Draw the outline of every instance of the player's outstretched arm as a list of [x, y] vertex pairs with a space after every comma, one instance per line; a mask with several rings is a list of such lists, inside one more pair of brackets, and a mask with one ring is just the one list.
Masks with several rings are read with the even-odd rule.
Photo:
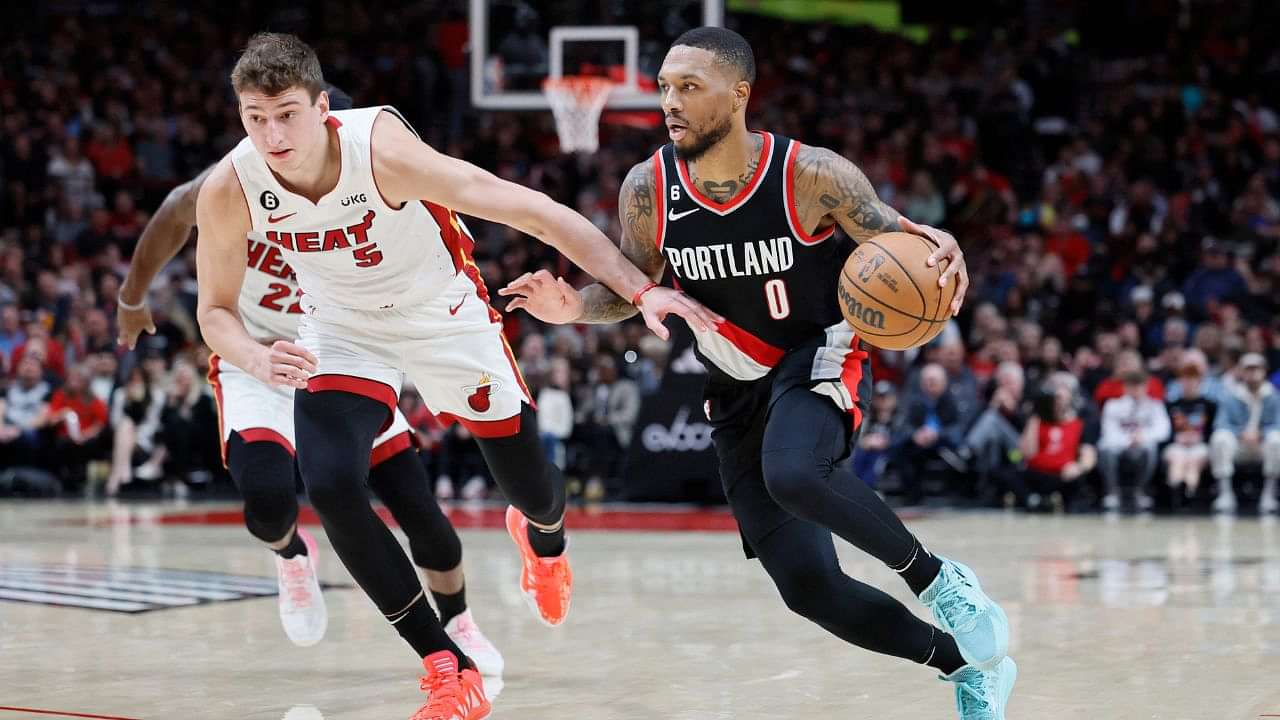
[[265, 383], [305, 388], [307, 379], [316, 370], [316, 360], [308, 351], [290, 342], [278, 341], [269, 348], [258, 343], [248, 334], [238, 313], [238, 299], [246, 270], [248, 253], [247, 238], [252, 222], [246, 200], [229, 158], [224, 158], [211, 172], [199, 191], [196, 206], [197, 227], [200, 239], [197, 244], [198, 320], [205, 341], [215, 353]]
[[173, 188], [149, 220], [140, 237], [130, 262], [129, 269], [119, 293], [121, 302], [117, 305], [118, 342], [132, 349], [143, 330], [154, 335], [155, 329], [150, 310], [146, 302], [146, 293], [160, 270], [181, 251], [196, 223], [196, 199], [200, 188], [212, 170], [211, 165], [194, 178]]
[[[540, 319], [549, 322], [612, 323], [632, 317], [639, 309], [601, 283], [593, 283], [579, 292], [560, 279], [553, 278], [543, 271], [518, 278], [498, 292], [505, 296], [515, 296], [508, 307], [512, 309], [524, 309]], [[622, 225], [621, 251], [626, 258], [652, 280], [658, 281], [666, 263], [655, 243], [656, 228], [654, 191], [653, 160], [649, 159], [633, 167], [622, 184], [619, 200], [619, 212]]]
[[806, 228], [817, 228], [828, 216], [858, 243], [882, 233], [901, 230], [925, 236], [939, 245], [927, 261], [931, 267], [944, 258], [949, 262], [939, 281], [941, 287], [954, 279], [958, 284], [951, 307], [953, 314], [959, 313], [969, 282], [964, 257], [955, 238], [944, 230], [914, 223], [880, 200], [871, 182], [855, 164], [829, 149], [802, 145], [796, 157], [792, 178], [796, 192], [797, 212]]
[[677, 314], [699, 329], [710, 329], [716, 322], [714, 314], [683, 294], [653, 286], [649, 278], [631, 262], [590, 221], [542, 193], [502, 179], [467, 162], [441, 154], [420, 141], [398, 118], [384, 112], [375, 122], [373, 167], [379, 190], [392, 206], [425, 199], [467, 214], [506, 224], [554, 247], [620, 297], [637, 300], [649, 328], [663, 338], [668, 334], [661, 322], [669, 312]]

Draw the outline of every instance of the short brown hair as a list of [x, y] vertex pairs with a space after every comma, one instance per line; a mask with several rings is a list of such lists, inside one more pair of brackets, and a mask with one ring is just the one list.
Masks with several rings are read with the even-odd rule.
[[313, 103], [325, 86], [320, 63], [314, 50], [293, 34], [262, 32], [251, 37], [232, 70], [231, 79], [236, 94], [249, 90], [257, 90], [272, 96], [284, 93], [297, 86], [307, 90]]

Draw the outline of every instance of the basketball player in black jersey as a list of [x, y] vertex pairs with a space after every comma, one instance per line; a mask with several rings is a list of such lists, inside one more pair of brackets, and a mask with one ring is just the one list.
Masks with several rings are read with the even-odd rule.
[[[836, 464], [849, 453], [872, 395], [870, 363], [851, 327], [843, 321], [836, 298], [838, 275], [854, 244], [894, 229], [917, 233], [939, 245], [929, 263], [945, 258], [951, 263], [940, 282], [959, 282], [952, 311], [958, 312], [967, 283], [962, 254], [950, 233], [910, 222], [878, 199], [870, 182], [853, 163], [827, 149], [806, 146], [777, 134], [747, 131], [745, 112], [756, 69], [749, 44], [731, 30], [707, 27], [686, 32], [670, 49], [658, 78], [671, 143], [631, 170], [620, 193], [624, 254], [656, 281], [669, 265], [676, 286], [725, 319], [715, 331], [695, 332], [698, 354], [710, 372], [704, 399], [726, 493], [750, 556], [758, 557], [791, 609], [853, 645], [936, 667], [954, 686], [962, 720], [1002, 720], [1017, 668], [1008, 656], [1008, 622], [1002, 610], [984, 594], [972, 569], [930, 553], [871, 489]], [[538, 318], [551, 322], [612, 323], [635, 315], [637, 307], [597, 283], [578, 291], [546, 273], [521, 277], [500, 292]], [[845, 575], [838, 565], [832, 532], [896, 570], [932, 613], [940, 628], [922, 621], [889, 595]]]

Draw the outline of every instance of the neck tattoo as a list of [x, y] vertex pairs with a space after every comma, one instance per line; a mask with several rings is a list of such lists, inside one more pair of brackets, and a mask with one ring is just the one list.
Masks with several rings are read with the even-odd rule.
[[755, 174], [759, 164], [762, 139], [759, 135], [753, 135], [753, 141], [751, 155], [744, 173], [737, 178], [721, 182], [700, 179], [692, 167], [690, 169], [691, 179], [694, 186], [699, 188], [704, 195], [718, 203], [725, 203], [734, 197], [740, 189], [748, 186]]

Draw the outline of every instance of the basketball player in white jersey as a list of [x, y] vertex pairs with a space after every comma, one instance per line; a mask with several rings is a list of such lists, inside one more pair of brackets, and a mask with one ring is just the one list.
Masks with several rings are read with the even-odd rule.
[[[328, 620], [315, 569], [316, 550], [313, 538], [297, 524], [294, 460], [293, 388], [264, 384], [214, 355], [209, 380], [215, 386], [224, 461], [244, 499], [244, 518], [248, 531], [274, 551], [279, 587], [278, 608], [286, 634], [296, 645], [310, 646], [322, 639]], [[447, 632], [486, 676], [501, 676], [504, 659], [477, 627], [466, 602], [460, 538], [429, 492], [429, 482], [416, 449], [413, 434], [403, 415], [397, 411], [391, 428], [375, 439], [368, 482], [408, 536], [413, 562], [422, 569]], [[142, 232], [117, 303], [118, 340], [132, 349], [142, 331], [155, 332], [145, 293], [164, 265], [182, 249], [196, 224], [196, 197], [212, 167], [172, 190]], [[297, 281], [277, 250], [247, 239], [249, 264], [237, 309], [252, 337], [262, 342], [297, 337], [299, 314]], [[329, 87], [333, 104], [352, 105], [345, 92]]]
[[[631, 298], [653, 330], [664, 337], [663, 318], [674, 311], [703, 331], [718, 318], [678, 291], [657, 287], [587, 220], [543, 195], [436, 152], [422, 142], [395, 109], [381, 107], [331, 112], [317, 57], [307, 45], [290, 35], [258, 34], [251, 39], [231, 75], [247, 137], [216, 166], [201, 189], [197, 202], [199, 299], [198, 318], [207, 342], [221, 357], [264, 382], [295, 387], [294, 409], [298, 463], [310, 498], [340, 559], [382, 612], [423, 659], [428, 700], [413, 720], [479, 720], [490, 713], [479, 674], [442, 628], [426, 601], [408, 558], [365, 501], [362, 484], [374, 438], [390, 425], [403, 376], [414, 382], [433, 413], [463, 423], [476, 438], [491, 470], [510, 502], [506, 525], [522, 556], [521, 590], [544, 622], [559, 625], [567, 613], [572, 582], [563, 527], [564, 479], [540, 451], [532, 402], [470, 253], [473, 241], [454, 210], [508, 224], [554, 246], [620, 296]], [[295, 272], [303, 292], [299, 343], [278, 341], [267, 347], [255, 341], [236, 310], [249, 258], [244, 236], [278, 250]]]

